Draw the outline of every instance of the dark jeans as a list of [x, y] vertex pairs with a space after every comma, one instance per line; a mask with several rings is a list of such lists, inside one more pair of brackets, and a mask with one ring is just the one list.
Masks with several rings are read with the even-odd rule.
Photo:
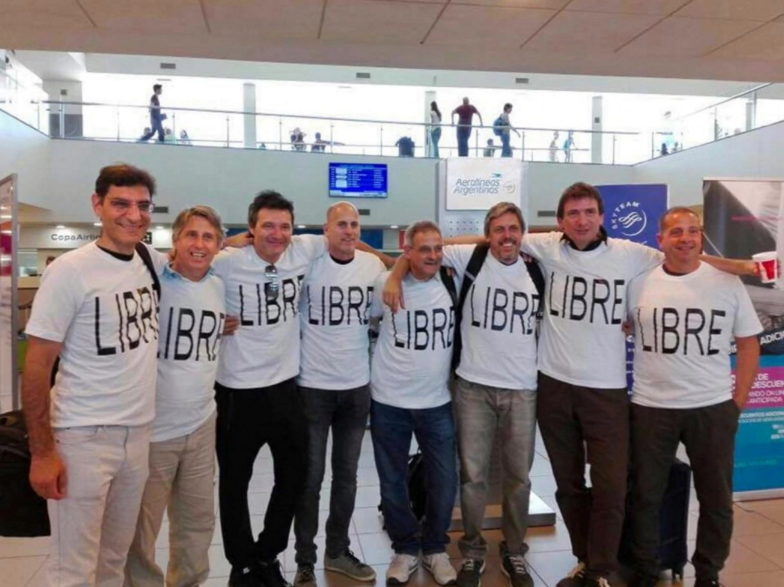
[[[231, 389], [216, 383], [217, 419], [217, 454], [219, 465], [219, 493], [220, 515], [225, 555], [233, 568], [246, 568], [255, 560], [270, 561], [287, 549], [289, 533], [296, 509], [305, 487], [308, 459], [308, 429], [294, 382], [294, 378], [269, 387], [250, 389]], [[275, 480], [264, 520], [264, 528], [254, 544], [251, 526], [247, 494], [255, 462], [260, 449], [268, 443], [272, 452]]]
[[140, 138], [140, 141], [147, 141], [157, 132], [159, 142], [164, 142], [165, 138], [164, 131], [162, 124], [162, 120], [159, 118], [151, 118], [150, 122], [151, 124], [151, 130]]
[[[557, 485], [556, 498], [570, 535], [573, 553], [578, 559], [585, 562], [590, 572], [608, 574], [616, 568], [625, 510], [629, 449], [629, 402], [626, 389], [598, 389], [577, 386], [560, 381], [540, 373], [537, 412], [538, 421]], [[591, 489], [587, 488], [585, 481], [585, 464], [590, 461]]]
[[[371, 401], [371, 429], [376, 465], [380, 481], [381, 505], [387, 532], [392, 541], [393, 550], [399, 554], [419, 555], [420, 547], [424, 555], [444, 552], [449, 541], [448, 531], [454, 506], [457, 486], [455, 431], [451, 402], [435, 408], [423, 409], [403, 409]], [[423, 528], [412, 512], [407, 482], [407, 473], [412, 434], [415, 435], [423, 456], [427, 499]]]
[[323, 390], [300, 387], [300, 395], [309, 430], [309, 458], [306, 488], [295, 517], [296, 555], [296, 564], [315, 564], [317, 560], [317, 548], [314, 542], [318, 529], [320, 492], [325, 470], [327, 443], [331, 427], [333, 440], [331, 457], [332, 477], [329, 514], [326, 524], [326, 556], [336, 557], [344, 553], [350, 546], [349, 529], [354, 509], [357, 486], [357, 469], [370, 407], [370, 393], [368, 385], [359, 388], [348, 390]]
[[659, 511], [666, 488], [670, 469], [680, 441], [684, 444], [692, 467], [695, 487], [700, 506], [696, 548], [692, 560], [697, 578], [716, 579], [729, 554], [733, 526], [732, 485], [735, 439], [740, 413], [734, 401], [730, 400], [713, 406], [690, 409], [665, 409], [631, 405], [632, 435], [632, 458], [634, 466], [634, 511], [633, 550], [638, 568], [641, 572], [651, 575], [658, 574]]
[[457, 130], [458, 156], [463, 157], [468, 157], [469, 147], [468, 143], [472, 130], [472, 125], [458, 125]]
[[500, 136], [502, 144], [502, 148], [501, 157], [508, 158], [512, 158], [512, 149], [510, 143], [511, 139], [510, 132], [502, 132]]

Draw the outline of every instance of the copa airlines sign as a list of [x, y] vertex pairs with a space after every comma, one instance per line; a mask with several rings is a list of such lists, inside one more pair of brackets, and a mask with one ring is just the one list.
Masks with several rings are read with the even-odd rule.
[[523, 173], [523, 162], [512, 159], [471, 158], [453, 158], [446, 161], [446, 210], [486, 210], [498, 202], [507, 201], [520, 205]]

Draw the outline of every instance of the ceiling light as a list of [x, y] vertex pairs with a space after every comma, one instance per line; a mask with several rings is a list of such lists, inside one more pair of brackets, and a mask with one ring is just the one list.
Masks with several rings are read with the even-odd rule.
[[164, 230], [164, 226], [156, 226], [156, 230]]
[[296, 228], [301, 229], [305, 229], [306, 227], [306, 225], [302, 224], [296, 226], [298, 227]]
[[399, 227], [399, 225], [390, 225], [389, 229], [398, 229]]
[[65, 229], [65, 226], [63, 225], [58, 225], [57, 224], [56, 229]]
[[102, 226], [102, 223], [100, 222], [96, 222], [92, 224], [95, 226], [100, 227]]

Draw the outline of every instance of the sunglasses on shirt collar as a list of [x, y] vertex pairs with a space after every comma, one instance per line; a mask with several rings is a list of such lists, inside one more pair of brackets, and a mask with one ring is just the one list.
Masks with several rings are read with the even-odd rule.
[[264, 286], [265, 299], [267, 303], [275, 302], [279, 296], [280, 286], [277, 269], [274, 265], [268, 265], [264, 271], [264, 275], [267, 281]]

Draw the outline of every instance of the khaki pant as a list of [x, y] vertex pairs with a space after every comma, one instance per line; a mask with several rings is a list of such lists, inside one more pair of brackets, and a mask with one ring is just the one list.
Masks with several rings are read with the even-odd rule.
[[50, 587], [120, 587], [123, 583], [123, 571], [131, 542], [144, 486], [148, 473], [149, 431], [147, 427], [91, 426], [55, 430], [54, 435], [58, 451], [66, 467], [68, 478], [65, 499], [48, 501], [52, 533], [52, 551], [48, 573]]
[[191, 587], [205, 582], [209, 575], [208, 550], [214, 533], [215, 519], [214, 496], [216, 417], [214, 413], [207, 421], [191, 434], [162, 442], [151, 443], [149, 459], [150, 473], [144, 492], [135, 535], [128, 558], [125, 586], [130, 587], [159, 587], [164, 585], [164, 574], [155, 561], [155, 548], [164, 513], [168, 507], [170, 555], [165, 583], [170, 587]]

